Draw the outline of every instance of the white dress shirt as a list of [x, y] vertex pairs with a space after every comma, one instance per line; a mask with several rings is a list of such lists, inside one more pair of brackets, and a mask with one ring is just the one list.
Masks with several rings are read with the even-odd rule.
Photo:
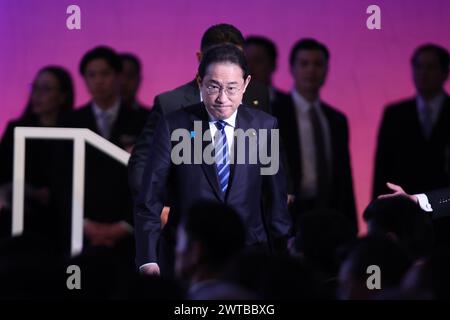
[[[94, 114], [96, 121], [97, 127], [100, 131], [100, 133], [104, 138], [109, 139], [110, 137], [113, 126], [117, 119], [120, 107], [120, 100], [117, 100], [113, 105], [106, 109], [103, 109], [98, 106], [95, 102], [92, 102], [92, 106]], [[104, 130], [102, 117], [105, 113], [108, 117], [108, 122], [109, 130], [105, 131]]]
[[[120, 107], [120, 100], [117, 100], [113, 105], [105, 110], [101, 108], [94, 102], [92, 102], [92, 107], [98, 129], [100, 130], [100, 134], [106, 139], [110, 139], [111, 134], [113, 126], [117, 119]], [[107, 131], [103, 131], [103, 126], [102, 119], [103, 113], [106, 113], [108, 117], [108, 122], [109, 128]], [[128, 232], [132, 233], [134, 229], [128, 222], [124, 221], [120, 221], [120, 223]], [[83, 222], [90, 222], [90, 220], [86, 218]]]
[[[228, 118], [222, 120], [228, 124], [224, 127], [225, 133], [227, 140], [228, 150], [228, 154], [231, 155], [232, 148], [234, 139], [234, 132], [236, 121], [237, 112], [237, 108], [234, 113]], [[215, 141], [217, 130], [218, 130], [215, 124], [218, 120], [211, 115], [206, 108], [209, 118], [209, 127], [212, 139], [213, 139], [213, 143], [215, 146], [216, 141]]]
[[415, 194], [416, 198], [417, 197], [419, 205], [421, 208], [423, 210], [427, 212], [432, 212], [433, 210], [428, 198], [426, 195], [426, 194], [421, 193], [423, 194]]
[[[232, 148], [232, 144], [234, 140], [234, 131], [236, 120], [237, 112], [237, 108], [234, 113], [227, 119], [222, 120], [228, 124], [225, 127], [225, 132], [227, 139], [228, 148], [229, 154], [231, 154]], [[217, 128], [215, 124], [218, 120], [212, 115], [211, 115], [205, 107], [206, 110], [208, 114], [209, 122], [209, 127], [213, 143], [215, 146], [215, 140], [216, 136]], [[203, 101], [201, 91], [200, 92], [200, 100]]]
[[321, 109], [320, 100], [317, 100], [312, 103], [309, 102], [294, 89], [290, 92], [295, 106], [301, 152], [301, 164], [302, 172], [300, 184], [300, 193], [303, 198], [312, 198], [316, 196], [318, 191], [318, 180], [316, 166], [316, 155], [314, 141], [314, 134], [313, 127], [308, 114], [309, 109], [312, 107], [316, 108], [320, 123], [322, 128], [325, 141], [325, 150], [328, 166], [331, 167], [331, 142], [330, 129], [326, 118]]

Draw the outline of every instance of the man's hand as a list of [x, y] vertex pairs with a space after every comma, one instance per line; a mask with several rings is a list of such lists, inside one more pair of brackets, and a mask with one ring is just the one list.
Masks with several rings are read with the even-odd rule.
[[91, 244], [91, 245], [96, 246], [105, 245], [110, 246], [110, 242], [108, 240], [107, 241], [105, 224], [104, 223], [100, 223], [88, 220], [86, 220], [84, 224], [84, 234]]
[[170, 210], [170, 207], [164, 206], [166, 207], [163, 207], [160, 217], [161, 221], [161, 230], [164, 227], [167, 222]]
[[411, 195], [406, 193], [401, 186], [393, 184], [388, 182], [386, 185], [390, 189], [395, 192], [388, 194], [378, 196], [378, 199], [384, 199], [388, 198], [401, 196], [406, 197], [417, 204], [418, 204], [418, 199], [415, 195]]
[[118, 241], [129, 234], [129, 230], [120, 222], [114, 223], [100, 223], [88, 220], [84, 224], [84, 232], [86, 236], [89, 240], [93, 246], [99, 246], [103, 245], [109, 247], [114, 247]]
[[117, 242], [118, 242], [123, 238], [129, 235], [130, 231], [120, 222], [116, 222], [118, 223], [107, 224], [104, 231], [106, 240], [106, 244], [110, 246], [115, 246]]
[[43, 205], [47, 205], [49, 204], [50, 192], [49, 188], [43, 187], [42, 188], [38, 188], [33, 190], [32, 197], [41, 204]]
[[148, 276], [158, 276], [160, 275], [160, 271], [159, 266], [155, 263], [150, 263], [152, 264], [145, 265], [140, 268], [141, 275], [142, 274]]
[[289, 208], [294, 202], [295, 200], [295, 195], [291, 194], [288, 194], [287, 197], [287, 204]]

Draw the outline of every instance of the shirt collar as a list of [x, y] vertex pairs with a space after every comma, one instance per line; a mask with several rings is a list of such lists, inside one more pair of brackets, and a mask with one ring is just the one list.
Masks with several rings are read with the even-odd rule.
[[294, 104], [297, 108], [298, 109], [303, 112], [308, 112], [311, 106], [316, 107], [314, 108], [319, 108], [320, 104], [320, 99], [318, 99], [312, 103], [308, 101], [295, 89], [291, 90], [291, 94]]
[[443, 104], [444, 101], [446, 96], [444, 92], [442, 92], [428, 102], [421, 96], [419, 94], [416, 99], [417, 105], [419, 109], [419, 111], [423, 111], [427, 105], [428, 106], [430, 107], [432, 113], [437, 113], [440, 109]]
[[[234, 128], [236, 124], [237, 110], [238, 112], [239, 106], [230, 117], [226, 119], [223, 119], [227, 124], [228, 125]], [[216, 122], [219, 120], [217, 119], [211, 115], [205, 105], [205, 110], [207, 111], [209, 119], [209, 122]]]
[[105, 110], [101, 109], [93, 100], [92, 105], [93, 111], [97, 119], [99, 117], [104, 113], [105, 113], [113, 120], [115, 120], [117, 117], [119, 111], [120, 105], [120, 100], [116, 100], [113, 105], [109, 108]]

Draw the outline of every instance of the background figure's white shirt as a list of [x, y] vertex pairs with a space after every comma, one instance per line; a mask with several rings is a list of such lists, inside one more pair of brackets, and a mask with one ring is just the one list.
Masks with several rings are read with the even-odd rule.
[[322, 128], [325, 141], [325, 152], [328, 166], [331, 170], [331, 139], [329, 126], [326, 118], [320, 106], [320, 99], [311, 104], [294, 89], [291, 92], [291, 94], [295, 108], [297, 119], [301, 152], [301, 160], [302, 175], [300, 183], [300, 194], [302, 198], [307, 198], [316, 197], [318, 190], [318, 180], [316, 166], [316, 158], [313, 127], [308, 114], [309, 109], [312, 107], [316, 108], [320, 123]]
[[[111, 134], [112, 128], [117, 119], [120, 106], [120, 100], [117, 100], [111, 107], [106, 110], [101, 109], [95, 102], [92, 102], [92, 105], [94, 114], [96, 121], [97, 127], [100, 131], [100, 134], [107, 139], [109, 139]], [[105, 113], [108, 115], [108, 124], [109, 128], [107, 130], [103, 125], [102, 114]]]
[[428, 197], [427, 198], [426, 194], [416, 194], [415, 196], [417, 197], [419, 204], [419, 205], [421, 208], [423, 210], [427, 212], [432, 212], [433, 210], [430, 203]]
[[425, 101], [422, 96], [417, 96], [416, 98], [417, 110], [419, 117], [420, 122], [423, 129], [426, 125], [425, 124], [425, 109], [427, 105], [430, 109], [431, 113], [431, 121], [433, 128], [436, 123], [438, 119], [441, 110], [445, 99], [445, 93], [443, 92], [428, 102]]
[[[234, 138], [234, 130], [236, 122], [236, 118], [238, 109], [236, 109], [234, 113], [228, 118], [227, 119], [223, 119], [227, 124], [224, 128], [227, 140], [228, 150], [228, 154], [231, 154]], [[216, 142], [215, 140], [216, 138], [217, 128], [215, 124], [218, 120], [213, 117], [208, 111], [206, 108], [209, 118], [209, 127], [212, 139], [213, 139], [213, 143], [215, 146]]]

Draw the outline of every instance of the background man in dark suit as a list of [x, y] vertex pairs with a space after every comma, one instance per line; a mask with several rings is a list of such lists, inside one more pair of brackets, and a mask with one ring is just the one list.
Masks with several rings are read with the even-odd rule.
[[[134, 271], [133, 256], [134, 250], [133, 227], [133, 206], [131, 194], [128, 186], [127, 169], [124, 165], [92, 146], [86, 143], [85, 166], [85, 174], [83, 251], [74, 263], [84, 266], [86, 280], [84, 289], [80, 294], [84, 296], [109, 297], [114, 293], [119, 292]], [[84, 54], [79, 68], [92, 99], [89, 103], [70, 114], [63, 125], [69, 127], [90, 129], [123, 149], [130, 149], [143, 126], [144, 121], [137, 112], [123, 105], [120, 98], [120, 77], [123, 63], [115, 51], [107, 47], [97, 47]], [[62, 218], [62, 251], [67, 254], [69, 241], [72, 186], [72, 160], [73, 153], [72, 144], [63, 145], [68, 149], [62, 150], [55, 173], [55, 205]], [[95, 270], [100, 266], [104, 267], [98, 276]], [[91, 280], [94, 275], [96, 281]]]
[[273, 86], [272, 77], [277, 67], [278, 52], [275, 43], [267, 37], [259, 36], [250, 36], [245, 39], [245, 52], [251, 74], [253, 80], [257, 80], [268, 86], [269, 90], [271, 106], [278, 100], [286, 96], [286, 93], [285, 93]]
[[[449, 75], [449, 53], [445, 48], [432, 44], [427, 44], [416, 49], [411, 60], [413, 70], [414, 82], [417, 92], [416, 97], [387, 107], [384, 113], [379, 131], [375, 165], [373, 193], [374, 197], [388, 192], [385, 183], [388, 181], [400, 185], [413, 195], [424, 191], [449, 187], [450, 143], [450, 98], [444, 90], [444, 85]], [[436, 242], [440, 245], [450, 244], [450, 218], [443, 219], [433, 220]], [[429, 199], [434, 202], [434, 207], [438, 208], [445, 203], [440, 204], [440, 194], [432, 192]], [[433, 199], [437, 195], [439, 199]]]
[[[155, 97], [153, 108], [142, 133], [139, 137], [129, 162], [129, 179], [131, 190], [134, 195], [138, 195], [140, 188], [143, 174], [150, 148], [149, 148], [156, 125], [159, 119], [164, 115], [192, 104], [198, 103], [202, 100], [197, 79], [194, 80], [175, 89], [161, 94]], [[200, 52], [197, 53], [197, 59], [200, 62], [204, 53], [212, 46], [225, 43], [233, 44], [242, 49], [244, 45], [244, 38], [240, 31], [232, 25], [226, 24], [219, 24], [211, 27], [204, 33], [201, 42]], [[270, 111], [269, 93], [267, 87], [263, 84], [253, 81], [249, 85], [243, 98], [245, 104], [267, 112]]]
[[295, 218], [306, 211], [322, 208], [329, 208], [339, 211], [348, 218], [356, 234], [357, 228], [357, 223], [349, 151], [349, 137], [347, 121], [345, 115], [320, 100], [320, 90], [325, 81], [328, 69], [329, 53], [327, 47], [313, 39], [302, 39], [295, 44], [290, 54], [290, 61], [291, 73], [294, 79], [294, 88], [289, 96], [280, 100], [273, 110], [274, 114], [278, 119], [287, 159], [289, 176], [292, 182], [295, 200], [291, 210]]
[[[64, 127], [87, 128], [95, 132], [124, 149], [131, 148], [144, 123], [136, 111], [126, 107], [121, 103], [119, 86], [122, 67], [121, 59], [110, 47], [97, 47], [84, 54], [80, 64], [80, 72], [92, 97], [92, 101], [70, 114], [64, 122]], [[86, 240], [86, 246], [115, 247], [124, 239], [128, 238], [131, 244], [132, 224], [132, 201], [127, 182], [127, 170], [123, 165], [90, 145], [86, 145], [85, 186], [85, 196], [84, 211], [85, 215], [84, 230], [84, 236]], [[55, 190], [58, 210], [66, 213], [70, 217], [72, 166], [71, 158], [73, 153], [71, 146], [67, 146], [67, 150], [61, 154], [60, 166], [64, 167], [54, 171], [59, 175], [55, 180], [57, 186]]]
[[138, 112], [141, 116], [146, 118], [150, 112], [150, 108], [141, 104], [138, 100], [137, 95], [141, 83], [142, 77], [142, 68], [141, 63], [137, 56], [133, 54], [129, 53], [122, 53], [120, 56], [122, 62], [121, 83], [121, 95], [122, 103], [126, 106]]
[[389, 192], [385, 185], [387, 181], [401, 185], [411, 193], [417, 193], [428, 190], [449, 186], [450, 138], [450, 99], [444, 90], [444, 85], [448, 77], [449, 69], [449, 54], [446, 49], [435, 45], [424, 45], [415, 50], [411, 61], [415, 85], [417, 92], [416, 97], [388, 106], [385, 110], [379, 131], [375, 165], [373, 189], [373, 197]]
[[[159, 274], [161, 269], [162, 273], [171, 276], [173, 272], [174, 238], [175, 230], [181, 216], [187, 213], [192, 205], [199, 201], [213, 201], [227, 204], [238, 213], [247, 230], [246, 244], [266, 246], [269, 234], [282, 248], [291, 231], [291, 223], [287, 210], [283, 167], [274, 175], [262, 175], [260, 171], [264, 166], [260, 160], [253, 164], [247, 160], [242, 164], [231, 160], [230, 155], [236, 155], [235, 159], [239, 159], [239, 146], [243, 147], [241, 151], [249, 152], [249, 145], [237, 145], [234, 136], [236, 129], [248, 130], [252, 128], [258, 131], [254, 136], [259, 139], [263, 134], [257, 129], [266, 129], [270, 132], [277, 127], [276, 119], [264, 112], [242, 105], [242, 98], [250, 81], [247, 65], [242, 51], [235, 46], [230, 44], [214, 47], [207, 51], [199, 66], [198, 75], [203, 102], [183, 108], [161, 118], [156, 129], [143, 179], [143, 185], [135, 210], [136, 262], [142, 272], [149, 274]], [[174, 164], [171, 154], [176, 143], [171, 140], [171, 134], [178, 129], [190, 130], [192, 136], [203, 135], [208, 128], [214, 144], [215, 158], [213, 164], [206, 164], [204, 156], [201, 164], [189, 163]], [[164, 195], [168, 185], [171, 192], [171, 211], [166, 226], [161, 230], [160, 213], [164, 204]], [[193, 131], [195, 121], [202, 123], [202, 132]], [[202, 155], [210, 143], [203, 141]], [[277, 147], [270, 151], [272, 155], [280, 151]], [[194, 147], [194, 138], [187, 143]], [[267, 141], [267, 146], [271, 146], [271, 136]], [[261, 206], [264, 197], [267, 208]], [[192, 154], [189, 159], [195, 159]]]

